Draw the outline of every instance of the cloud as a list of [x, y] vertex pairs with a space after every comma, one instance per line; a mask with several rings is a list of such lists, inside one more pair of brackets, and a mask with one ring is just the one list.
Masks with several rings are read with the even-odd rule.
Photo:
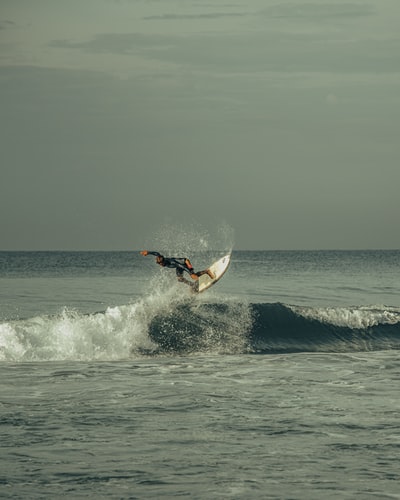
[[[159, 70], [161, 64], [167, 66], [173, 64], [169, 69], [176, 70], [176, 65], [186, 69], [204, 71], [214, 74], [238, 73], [239, 74], [292, 73], [303, 74], [326, 73], [342, 75], [380, 73], [390, 74], [397, 73], [398, 41], [394, 39], [371, 40], [365, 37], [354, 40], [333, 34], [327, 39], [325, 34], [258, 32], [245, 37], [232, 33], [214, 33], [200, 34], [196, 33], [160, 34], [128, 33], [102, 33], [89, 40], [84, 41], [62, 40], [53, 40], [49, 45], [54, 48], [74, 49], [93, 54], [107, 54], [125, 56], [136, 56], [147, 63], [155, 70]], [[121, 60], [120, 65], [126, 64]]]
[[372, 15], [374, 12], [371, 6], [367, 4], [355, 3], [330, 3], [323, 5], [320, 3], [314, 3], [310, 2], [304, 3], [297, 2], [295, 3], [285, 3], [274, 5], [264, 10], [264, 12], [268, 17], [277, 18], [309, 19], [316, 19], [347, 18], [352, 18]]
[[4, 21], [0, 21], [0, 30], [3, 30], [15, 27], [16, 25], [16, 23], [12, 21], [8, 20], [2, 20]]
[[187, 20], [194, 19], [217, 19], [227, 17], [243, 17], [248, 15], [248, 13], [205, 13], [201, 14], [167, 14], [146, 16], [141, 19], [148, 20], [178, 20], [182, 19]]
[[79, 42], [68, 40], [53, 40], [48, 45], [54, 48], [79, 49], [91, 53], [129, 54], [136, 49], [163, 47], [168, 46], [171, 42], [172, 37], [159, 35], [148, 35], [137, 33], [125, 33], [121, 34], [115, 33], [106, 33], [97, 35], [92, 39], [87, 41]]

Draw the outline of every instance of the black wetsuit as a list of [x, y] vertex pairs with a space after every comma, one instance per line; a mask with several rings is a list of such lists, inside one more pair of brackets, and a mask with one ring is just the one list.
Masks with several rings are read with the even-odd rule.
[[182, 278], [184, 271], [191, 275], [194, 274], [194, 270], [190, 263], [189, 259], [185, 258], [164, 257], [161, 253], [149, 251], [148, 254], [163, 258], [162, 267], [175, 268], [176, 270], [176, 274], [178, 278]]

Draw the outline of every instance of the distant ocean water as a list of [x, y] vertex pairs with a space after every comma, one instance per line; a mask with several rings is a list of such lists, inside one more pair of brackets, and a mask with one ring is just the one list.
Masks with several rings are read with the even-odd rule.
[[[398, 460], [400, 450], [399, 401], [398, 397], [400, 332], [400, 250], [386, 251], [233, 251], [231, 266], [224, 278], [210, 290], [198, 296], [191, 295], [186, 286], [175, 282], [174, 271], [157, 267], [152, 257], [142, 257], [136, 252], [0, 252], [0, 420], [2, 435], [0, 458], [0, 497], [9, 498], [88, 498], [328, 498], [400, 498]], [[221, 253], [200, 252], [188, 255], [197, 269], [202, 269]]]

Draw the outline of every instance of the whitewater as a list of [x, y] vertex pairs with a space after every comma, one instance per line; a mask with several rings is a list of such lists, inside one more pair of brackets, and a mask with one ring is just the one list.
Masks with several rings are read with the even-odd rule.
[[[400, 335], [400, 251], [233, 251], [231, 267], [223, 279], [210, 290], [200, 295], [190, 294], [186, 286], [176, 282], [173, 271], [159, 268], [152, 260], [141, 257], [138, 252], [0, 252], [0, 422], [3, 435], [0, 458], [0, 496], [6, 498], [82, 497], [109, 498], [322, 498], [399, 498], [397, 460], [400, 444], [398, 388]], [[199, 270], [224, 253], [199, 243], [191, 253], [189, 247], [181, 250]]]

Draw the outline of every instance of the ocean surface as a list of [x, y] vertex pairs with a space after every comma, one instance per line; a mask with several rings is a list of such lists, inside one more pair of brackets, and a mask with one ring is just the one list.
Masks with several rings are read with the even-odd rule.
[[[174, 270], [159, 268], [152, 257], [143, 257], [137, 252], [0, 252], [0, 498], [27, 499], [57, 498], [136, 499], [184, 498], [205, 499], [400, 499], [400, 251], [233, 251], [231, 266], [220, 282], [201, 295], [192, 294], [187, 286], [176, 281]], [[223, 252], [198, 250], [187, 255], [197, 271], [206, 267]]]

